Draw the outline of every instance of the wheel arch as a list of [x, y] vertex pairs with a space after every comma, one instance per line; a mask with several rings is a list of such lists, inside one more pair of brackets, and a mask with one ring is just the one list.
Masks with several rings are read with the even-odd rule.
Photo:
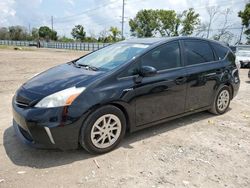
[[[126, 131], [131, 131], [131, 118], [128, 112], [128, 109], [124, 106], [126, 105], [122, 103], [124, 102], [114, 101], [113, 102], [109, 102], [102, 104], [99, 103], [91, 107], [88, 111], [87, 115], [84, 119], [83, 121], [85, 121], [90, 115], [91, 114], [96, 110], [101, 107], [111, 105], [116, 107], [123, 112], [124, 115], [126, 120]], [[81, 130], [82, 128], [83, 124], [82, 123]], [[79, 136], [80, 134], [80, 132], [82, 131], [79, 131]]]
[[228, 86], [230, 90], [230, 100], [232, 100], [234, 95], [234, 92], [232, 84], [228, 82], [227, 81], [224, 85]]
[[126, 107], [124, 107], [121, 103], [117, 102], [112, 102], [104, 105], [112, 105], [116, 107], [122, 111], [125, 117], [126, 121], [126, 131], [130, 132], [129, 131], [131, 130], [131, 126], [130, 117], [127, 111]]

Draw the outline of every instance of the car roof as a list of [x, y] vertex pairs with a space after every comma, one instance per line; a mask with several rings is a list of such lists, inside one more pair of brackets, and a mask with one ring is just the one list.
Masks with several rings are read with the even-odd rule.
[[156, 44], [163, 43], [173, 40], [182, 39], [192, 39], [206, 41], [218, 43], [224, 46], [226, 45], [222, 43], [217, 41], [211, 40], [205, 38], [195, 37], [187, 37], [180, 36], [176, 37], [163, 37], [147, 38], [134, 38], [125, 40], [120, 43], [127, 43], [144, 44], [152, 45]]
[[127, 43], [133, 43], [146, 44], [150, 44], [148, 45], [152, 44], [155, 44], [161, 42], [166, 41], [171, 37], [167, 38], [160, 38], [154, 37], [156, 38], [136, 38], [128, 39], [122, 42]]

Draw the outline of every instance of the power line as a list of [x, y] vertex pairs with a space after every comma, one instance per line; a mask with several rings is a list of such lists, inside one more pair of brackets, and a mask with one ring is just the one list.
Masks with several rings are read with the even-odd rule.
[[[93, 11], [95, 11], [105, 7], [112, 4], [118, 3], [118, 1], [114, 1], [116, 2], [111, 2], [103, 4], [95, 8], [86, 10], [80, 13], [74, 15], [63, 17], [56, 18], [56, 22], [57, 24], [62, 23], [71, 22], [77, 19], [77, 17], [82, 16], [87, 16], [95, 14]], [[200, 8], [205, 8], [213, 6], [218, 6], [219, 4], [209, 4], [211, 5], [203, 6], [194, 7], [192, 8], [197, 8], [202, 9]], [[81, 19], [81, 21], [85, 21], [93, 19], [90, 17], [85, 18]], [[223, 4], [228, 5], [228, 1], [223, 1], [223, 3], [220, 3], [221, 6]], [[134, 4], [134, 3], [138, 2], [138, 0], [134, 0], [136, 1], [130, 2], [130, 4]], [[124, 20], [122, 22], [124, 25]], [[145, 0], [144, 2], [146, 2]], [[239, 3], [238, 1], [237, 3]], [[120, 8], [120, 5], [119, 6]]]
[[[95, 24], [98, 25], [103, 26], [105, 24], [106, 25], [110, 23], [112, 23], [116, 24], [114, 23], [118, 24], [119, 22], [119, 20], [108, 20], [110, 21], [106, 21], [101, 23], [97, 23]], [[58, 28], [57, 26], [57, 30], [63, 30], [67, 29], [71, 29], [74, 27], [69, 26], [67, 27], [62, 27], [60, 28], [61, 27]], [[103, 20], [99, 21], [101, 22]]]
[[[242, 27], [228, 27], [227, 30], [238, 30], [242, 29]], [[218, 31], [224, 29], [222, 28], [217, 28], [213, 29], [210, 29], [210, 31]], [[196, 29], [193, 31], [207, 31], [207, 29]]]
[[105, 3], [92, 9], [88, 9], [84, 11], [77, 14], [63, 17], [59, 17], [55, 19], [59, 20], [61, 19], [64, 20], [68, 18], [77, 17], [87, 13], [90, 12], [97, 11], [95, 10], [101, 9], [112, 4], [118, 3], [120, 1], [117, 1], [113, 2]]

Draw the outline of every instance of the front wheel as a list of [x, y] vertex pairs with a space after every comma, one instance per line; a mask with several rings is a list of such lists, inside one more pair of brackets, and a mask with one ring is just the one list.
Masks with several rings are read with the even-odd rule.
[[122, 139], [125, 133], [126, 120], [122, 111], [118, 108], [114, 106], [108, 105], [109, 106], [104, 106], [100, 108], [95, 111], [88, 117], [84, 123], [81, 131], [80, 142], [83, 148], [84, 148], [91, 153], [99, 154], [108, 152], [115, 148], [120, 142]]
[[212, 108], [210, 110], [211, 113], [218, 114], [224, 114], [227, 110], [230, 104], [231, 97], [231, 93], [229, 87], [227, 86], [223, 86], [219, 91], [216, 96], [214, 101], [213, 104]]

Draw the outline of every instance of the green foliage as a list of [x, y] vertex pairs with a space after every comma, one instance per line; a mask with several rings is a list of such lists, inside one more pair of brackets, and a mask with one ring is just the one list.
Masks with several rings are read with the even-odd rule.
[[83, 42], [86, 36], [86, 32], [84, 31], [84, 27], [81, 25], [76, 25], [72, 30], [71, 34], [73, 37], [74, 38], [77, 40], [79, 40]]
[[178, 14], [173, 10], [154, 10], [150, 9], [148, 10], [143, 10], [139, 11], [134, 19], [130, 19], [129, 23], [132, 36], [143, 37], [150, 37], [159, 35], [164, 36], [191, 35], [196, 27], [200, 22], [199, 18], [199, 14], [194, 11], [193, 9], [185, 10], [182, 14]]
[[86, 37], [84, 41], [85, 42], [98, 42], [98, 40], [96, 38], [92, 37]]
[[105, 43], [112, 43], [113, 41], [112, 37], [110, 36], [106, 36], [108, 37], [100, 37], [98, 38], [98, 42]]
[[191, 35], [193, 32], [196, 26], [200, 24], [199, 14], [197, 13], [195, 13], [194, 9], [190, 8], [189, 10], [185, 10], [182, 15], [182, 21], [181, 19], [182, 26], [183, 28], [181, 29], [180, 34], [185, 36], [187, 35]]
[[115, 42], [119, 40], [118, 38], [121, 36], [121, 32], [117, 27], [113, 27], [111, 26], [109, 30], [111, 32], [111, 36], [114, 43]]
[[48, 41], [51, 40], [55, 40], [56, 42], [57, 38], [58, 40], [57, 33], [56, 31], [52, 31], [48, 26], [43, 26], [41, 27], [40, 27], [38, 31], [39, 37], [44, 39]]
[[12, 40], [24, 40], [26, 39], [28, 34], [27, 33], [26, 29], [24, 27], [20, 26], [11, 26], [8, 28], [9, 34], [9, 38]]
[[86, 32], [84, 31], [84, 27], [81, 25], [76, 25], [72, 30], [72, 37], [74, 34], [74, 38], [75, 39], [66, 37], [67, 36], [58, 37], [56, 31], [52, 31], [48, 26], [42, 26], [39, 28], [32, 28], [31, 34], [27, 32], [27, 28], [20, 26], [12, 26], [8, 28], [6, 27], [0, 27], [0, 40], [26, 40], [30, 41], [35, 40], [47, 40], [45, 41], [53, 40], [63, 42], [72, 42], [76, 41], [87, 42], [94, 42], [111, 43], [116, 42], [122, 40], [121, 37], [121, 32], [117, 27], [113, 26], [111, 26], [109, 30], [105, 30], [101, 31], [98, 37], [97, 37], [93, 34], [89, 36], [86, 36]]
[[31, 34], [32, 38], [33, 40], [34, 38], [34, 40], [39, 38], [39, 30], [37, 28], [33, 28], [32, 31], [32, 36]]
[[110, 31], [104, 30], [99, 33], [98, 42], [105, 43], [112, 43], [113, 41], [112, 34], [111, 36]]
[[64, 37], [59, 37], [58, 40], [60, 42], [74, 42], [74, 39], [66, 37], [67, 36], [62, 36]]
[[4, 27], [1, 27], [0, 30], [0, 40], [4, 40], [9, 39], [9, 33], [8, 28]]
[[44, 39], [47, 40], [57, 40], [57, 33], [56, 31], [52, 31], [49, 27], [45, 26], [40, 27], [39, 29], [35, 28], [33, 28], [31, 33], [28, 33], [26, 28], [22, 26], [10, 26], [9, 28], [3, 27], [0, 28], [0, 40], [29, 40], [29, 41], [33, 40], [37, 40], [39, 37]]
[[178, 35], [178, 31], [177, 30], [180, 24], [180, 20], [179, 17], [174, 10], [156, 10], [157, 18], [158, 16], [157, 23], [157, 30], [160, 34], [162, 36], [176, 36]]
[[155, 10], [149, 9], [151, 10], [142, 10], [137, 13], [135, 18], [134, 19], [130, 19], [129, 23], [132, 36], [143, 37], [150, 37], [154, 36], [154, 32], [155, 33], [158, 26], [157, 21], [157, 15]]
[[242, 20], [242, 25], [246, 27], [247, 29], [246, 28], [245, 33], [247, 36], [247, 41], [248, 39], [247, 43], [250, 44], [250, 27], [249, 29], [250, 21], [250, 3], [249, 3], [247, 4], [246, 5], [244, 11], [240, 11], [238, 14], [238, 15]]

